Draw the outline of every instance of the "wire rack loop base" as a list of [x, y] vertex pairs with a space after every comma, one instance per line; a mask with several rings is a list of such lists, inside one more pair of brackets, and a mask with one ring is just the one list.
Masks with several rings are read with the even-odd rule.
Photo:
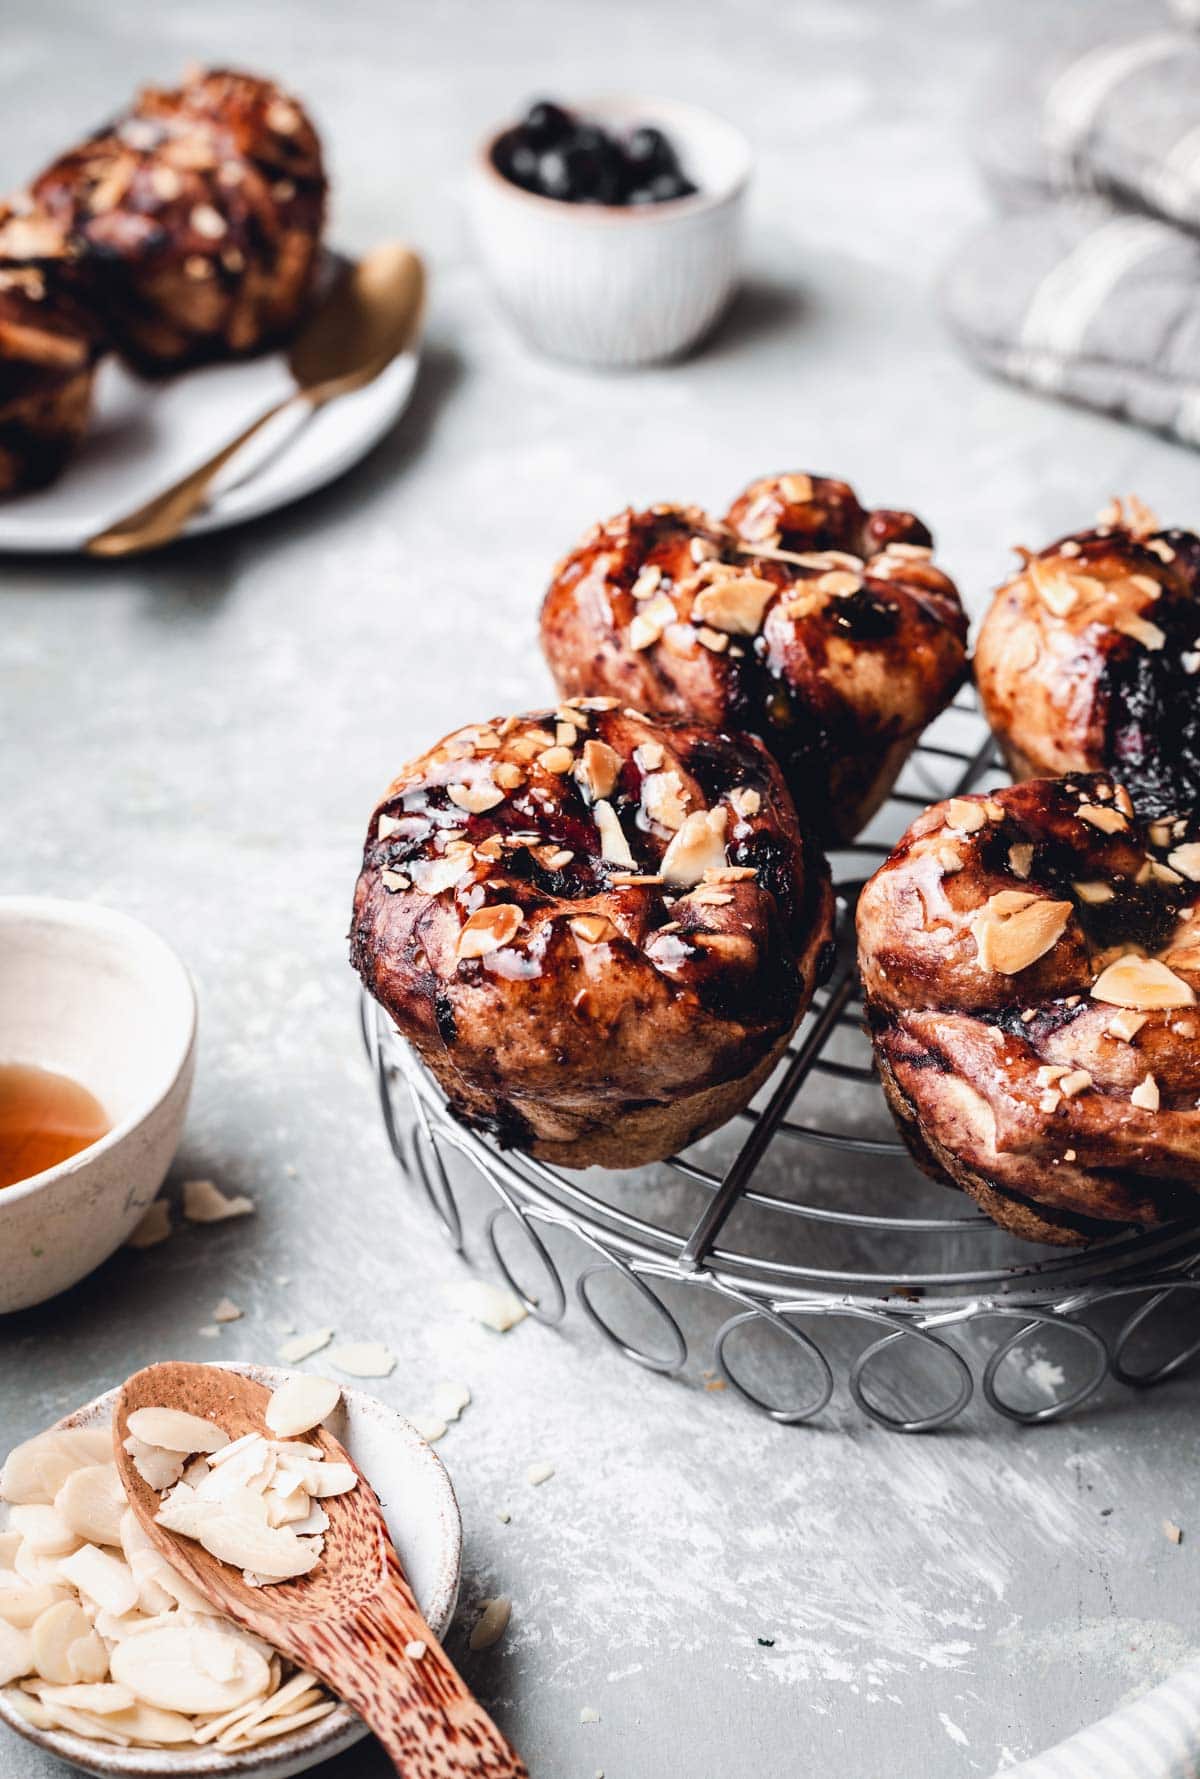
[[[1172, 1377], [1199, 1352], [1200, 1228], [1193, 1224], [1120, 1234], [1081, 1250], [1045, 1249], [1014, 1241], [952, 1194], [917, 1177], [887, 1120], [860, 1023], [851, 948], [856, 891], [915, 811], [940, 798], [1002, 781], [977, 713], [963, 703], [941, 718], [912, 759], [873, 840], [858, 842], [835, 857], [842, 958], [757, 1106], [726, 1129], [739, 1139], [731, 1157], [714, 1169], [705, 1146], [633, 1177], [560, 1172], [460, 1125], [430, 1076], [378, 1006], [364, 998], [360, 1016], [389, 1144], [405, 1178], [423, 1195], [450, 1247], [467, 1253], [467, 1193], [484, 1198], [480, 1223], [493, 1266], [535, 1319], [552, 1326], [564, 1320], [573, 1296], [584, 1316], [620, 1353], [646, 1369], [670, 1376], [703, 1364], [710, 1388], [726, 1386], [767, 1416], [787, 1426], [812, 1422], [842, 1394], [873, 1422], [897, 1432], [931, 1432], [958, 1420], [977, 1394], [988, 1409], [1017, 1424], [1042, 1425], [1084, 1405], [1108, 1380], [1140, 1388]], [[1139, 1356], [1156, 1330], [1160, 1353]]]

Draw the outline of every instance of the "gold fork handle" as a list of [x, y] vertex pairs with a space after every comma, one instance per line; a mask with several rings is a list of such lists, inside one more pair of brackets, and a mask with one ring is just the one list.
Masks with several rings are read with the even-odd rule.
[[288, 407], [301, 398], [298, 392], [293, 392], [269, 408], [208, 460], [173, 485], [89, 539], [83, 547], [89, 554], [105, 557], [120, 557], [136, 554], [159, 547], [177, 536], [192, 516], [203, 505], [210, 486], [223, 467], [245, 444]]

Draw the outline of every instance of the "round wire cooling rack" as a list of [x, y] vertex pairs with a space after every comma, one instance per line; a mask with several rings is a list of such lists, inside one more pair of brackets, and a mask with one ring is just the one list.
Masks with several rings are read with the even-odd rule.
[[1011, 1421], [1043, 1424], [1079, 1407], [1109, 1379], [1144, 1387], [1176, 1374], [1200, 1349], [1192, 1308], [1200, 1313], [1200, 1225], [1182, 1224], [1119, 1234], [1081, 1249], [1051, 1249], [1016, 1240], [916, 1171], [890, 1123], [862, 1031], [853, 941], [856, 892], [918, 810], [943, 797], [1004, 782], [990, 739], [968, 694], [933, 724], [865, 838], [833, 855], [839, 924], [839, 958], [774, 1076], [753, 1105], [714, 1137], [659, 1166], [620, 1174], [559, 1171], [463, 1126], [383, 1010], [364, 996], [361, 1024], [390, 1146], [404, 1176], [422, 1193], [453, 1250], [466, 1255], [468, 1217], [477, 1212], [492, 1263], [532, 1317], [549, 1325], [564, 1320], [572, 1294], [585, 1317], [629, 1360], [672, 1376], [703, 1355], [709, 1389], [727, 1386], [779, 1423], [811, 1422], [832, 1403], [839, 1381], [863, 1415], [896, 1432], [925, 1432], [951, 1424], [979, 1392], [990, 1408]]

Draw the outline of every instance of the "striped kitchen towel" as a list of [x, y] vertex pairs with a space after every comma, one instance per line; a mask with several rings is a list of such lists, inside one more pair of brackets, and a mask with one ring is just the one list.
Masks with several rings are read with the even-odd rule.
[[977, 156], [1003, 213], [964, 244], [945, 274], [942, 294], [950, 325], [970, 354], [996, 374], [1200, 444], [1200, 32], [1185, 28], [1185, 8], [1200, 21], [1200, 0], [1177, 0], [1174, 19], [1164, 11], [1154, 29], [1117, 35], [1064, 56], [1045, 84], [1024, 94], [1009, 81], [997, 109], [977, 140]]
[[1115, 1712], [1039, 1756], [995, 1775], [993, 1779], [1196, 1779], [1200, 1772], [1200, 1660], [1191, 1662], [1179, 1672], [1131, 1704]]
[[1200, 238], [1144, 214], [1117, 211], [1098, 200], [1075, 200], [1008, 214], [987, 226], [963, 248], [943, 283], [943, 298], [950, 324], [971, 355], [996, 374], [1173, 434], [1191, 445], [1200, 444]]

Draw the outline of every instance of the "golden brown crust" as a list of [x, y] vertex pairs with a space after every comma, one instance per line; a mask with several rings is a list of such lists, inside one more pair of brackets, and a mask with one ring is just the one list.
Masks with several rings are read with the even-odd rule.
[[1094, 529], [1060, 539], [1036, 555], [1026, 552], [1023, 569], [999, 589], [978, 636], [974, 663], [981, 699], [1014, 777], [1111, 770], [1119, 775], [1140, 811], [1154, 817], [1200, 800], [1200, 538], [1190, 532], [1159, 528], [1153, 515], [1134, 500], [1128, 512], [1116, 501]]
[[[54, 274], [24, 258], [0, 258], [0, 496], [39, 486], [51, 480], [81, 439], [90, 415], [92, 388], [99, 343], [95, 328]], [[10, 214], [0, 211], [0, 235], [13, 222]]]
[[1025, 783], [936, 805], [917, 820], [861, 894], [858, 917], [860, 965], [876, 1056], [889, 1101], [909, 1145], [926, 1170], [963, 1187], [1002, 1225], [1031, 1239], [1078, 1243], [1114, 1226], [1148, 1226], [1184, 1212], [1200, 1188], [1200, 915], [1200, 814], [1194, 811], [1148, 822], [1135, 818], [1128, 794], [1107, 773]]
[[568, 1166], [628, 1167], [664, 1157], [728, 1119], [745, 1104], [788, 1042], [829, 954], [833, 903], [827, 867], [816, 846], [802, 834], [776, 766], [754, 739], [650, 720], [603, 697], [457, 731], [401, 772], [372, 817], [355, 898], [351, 957], [363, 980], [438, 1078], [460, 1115], [511, 1143]]
[[608, 692], [650, 711], [755, 732], [775, 755], [805, 822], [825, 840], [844, 840], [856, 834], [885, 798], [920, 732], [952, 696], [964, 672], [966, 623], [954, 584], [932, 565], [930, 534], [910, 513], [864, 512], [847, 483], [795, 474], [760, 479], [739, 496], [722, 522], [693, 507], [659, 506], [644, 512], [626, 511], [591, 532], [559, 566], [543, 603], [542, 645], [562, 693]]
[[35, 180], [30, 195], [35, 215], [60, 234], [60, 253], [121, 351], [142, 368], [162, 369], [259, 350], [293, 329], [311, 292], [324, 210], [325, 182], [318, 140], [302, 107], [268, 80], [222, 70], [197, 73], [176, 90], [145, 89], [122, 119], [61, 156]]

